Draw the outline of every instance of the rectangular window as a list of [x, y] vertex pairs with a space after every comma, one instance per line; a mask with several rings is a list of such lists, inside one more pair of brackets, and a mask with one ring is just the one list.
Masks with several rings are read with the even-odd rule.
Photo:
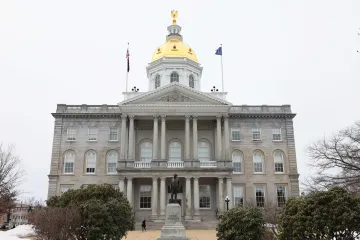
[[265, 187], [263, 186], [256, 186], [255, 189], [255, 193], [256, 203], [257, 207], [264, 207], [265, 205]]
[[108, 173], [117, 173], [116, 166], [116, 162], [108, 162]]
[[70, 128], [67, 128], [67, 136], [66, 140], [69, 141], [76, 141], [76, 128], [72, 127], [68, 127]]
[[200, 199], [199, 197], [200, 204], [200, 208], [210, 208], [211, 204], [211, 200], [210, 193], [211, 195], [210, 189], [210, 185], [200, 185], [199, 188], [199, 193]]
[[64, 193], [73, 188], [73, 185], [60, 185], [60, 195]]
[[261, 129], [252, 129], [252, 133], [253, 141], [260, 141], [261, 139]]
[[280, 207], [284, 206], [286, 199], [286, 187], [283, 185], [278, 185], [276, 186], [277, 190], [277, 203], [278, 207]]
[[243, 205], [244, 198], [243, 191], [243, 186], [234, 186], [233, 189], [233, 196], [234, 200], [233, 201], [236, 207], [237, 204], [238, 205]]
[[118, 128], [110, 127], [109, 132], [109, 140], [112, 141], [118, 141]]
[[64, 173], [70, 174], [68, 173], [73, 173], [74, 169], [74, 162], [65, 162], [64, 171]]
[[140, 188], [140, 209], [150, 209], [151, 207], [151, 194], [152, 186], [150, 185], [141, 185]]
[[275, 172], [278, 173], [283, 173], [284, 171], [283, 163], [281, 162], [275, 162]]
[[281, 141], [281, 128], [277, 129], [273, 129], [272, 131], [273, 137], [273, 141]]
[[91, 141], [97, 141], [97, 135], [98, 131], [97, 128], [92, 128], [92, 127], [88, 129], [88, 140]]
[[240, 129], [231, 129], [231, 133], [232, 141], [240, 141]]

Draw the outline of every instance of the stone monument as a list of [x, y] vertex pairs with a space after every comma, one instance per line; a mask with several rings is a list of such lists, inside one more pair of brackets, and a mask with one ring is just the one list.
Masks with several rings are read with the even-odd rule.
[[166, 216], [165, 223], [161, 230], [161, 236], [156, 240], [190, 240], [186, 236], [185, 232], [185, 228], [182, 223], [181, 216], [181, 207], [178, 202], [177, 197], [180, 187], [179, 183], [179, 179], [177, 178], [177, 174], [174, 174], [174, 178], [172, 179], [170, 187], [171, 193], [171, 197], [166, 207]]

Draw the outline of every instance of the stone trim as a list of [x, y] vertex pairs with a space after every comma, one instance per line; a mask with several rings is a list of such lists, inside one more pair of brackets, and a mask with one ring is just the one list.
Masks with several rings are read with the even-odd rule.
[[52, 113], [52, 116], [55, 118], [61, 118], [59, 117], [66, 118], [119, 118], [123, 115], [120, 113]]

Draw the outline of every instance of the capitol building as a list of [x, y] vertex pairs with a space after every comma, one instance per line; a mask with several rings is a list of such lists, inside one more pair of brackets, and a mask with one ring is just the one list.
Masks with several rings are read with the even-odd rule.
[[225, 100], [227, 93], [218, 91], [208, 92], [201, 91], [202, 67], [194, 49], [184, 43], [181, 28], [174, 17], [172, 23], [167, 28], [168, 32], [165, 43], [156, 48], [146, 69], [149, 84], [147, 92], [132, 91], [123, 93], [124, 99], [116, 105], [72, 105], [58, 104], [56, 112], [51, 114], [55, 119], [48, 192], [48, 197], [61, 194], [70, 189], [84, 187], [90, 184], [110, 184], [124, 193], [133, 209], [137, 223], [147, 218], [154, 222], [162, 222], [165, 218], [165, 208], [171, 195], [167, 189], [175, 172], [179, 175], [182, 190], [178, 195], [181, 206], [184, 225], [214, 223], [220, 213], [227, 210], [226, 198], [229, 198], [228, 207], [249, 202], [261, 207], [267, 204], [275, 204], [280, 207], [290, 196], [299, 196], [299, 185], [294, 135], [293, 119], [295, 115], [289, 105], [270, 106], [236, 105]]

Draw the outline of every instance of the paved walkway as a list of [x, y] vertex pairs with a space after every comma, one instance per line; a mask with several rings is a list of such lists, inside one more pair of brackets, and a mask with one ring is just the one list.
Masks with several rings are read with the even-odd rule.
[[[156, 240], [160, 235], [160, 230], [150, 230], [146, 232], [136, 231], [134, 231], [128, 232], [127, 239], [123, 238], [122, 240]], [[190, 239], [191, 240], [217, 240], [216, 235], [216, 231], [214, 230], [186, 230], [186, 234]]]

